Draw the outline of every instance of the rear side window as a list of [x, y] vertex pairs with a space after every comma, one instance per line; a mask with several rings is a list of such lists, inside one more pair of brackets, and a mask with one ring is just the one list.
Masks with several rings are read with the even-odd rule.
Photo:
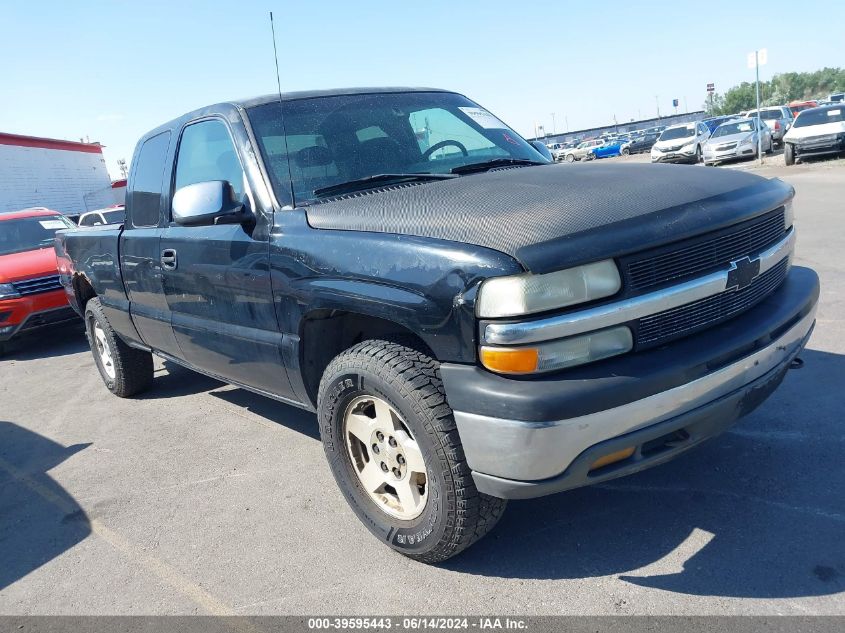
[[133, 181], [133, 189], [131, 193], [131, 219], [134, 228], [159, 226], [163, 176], [165, 169], [165, 163], [171, 135], [169, 131], [157, 135], [146, 140], [142, 146], [138, 156]]

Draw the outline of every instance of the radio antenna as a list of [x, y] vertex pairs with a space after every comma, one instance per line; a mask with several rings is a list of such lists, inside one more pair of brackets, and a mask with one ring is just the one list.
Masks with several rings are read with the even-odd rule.
[[275, 67], [280, 107], [282, 106], [282, 93], [281, 89], [279, 68], [277, 51], [275, 29], [274, 27], [273, 12], [269, 12], [273, 45]]
[[[282, 93], [281, 89], [279, 68], [274, 23], [272, 10], [269, 13], [273, 45], [274, 56], [279, 102], [279, 109], [281, 132], [285, 155], [285, 161], [287, 164], [288, 183], [292, 183], [292, 175], [290, 167], [290, 159], [286, 132]], [[295, 205], [295, 201], [291, 199], [291, 203]]]

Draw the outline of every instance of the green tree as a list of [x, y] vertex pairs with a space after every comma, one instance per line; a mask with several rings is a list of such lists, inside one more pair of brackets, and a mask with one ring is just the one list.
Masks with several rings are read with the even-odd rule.
[[[761, 105], [774, 105], [785, 104], [795, 100], [822, 99], [832, 93], [845, 91], [845, 68], [825, 68], [812, 72], [788, 72], [774, 75], [770, 81], [760, 82]], [[713, 108], [709, 108], [710, 102], [705, 103], [705, 109], [712, 115], [725, 115], [756, 108], [755, 83], [744, 82], [731, 88], [722, 95], [714, 95]]]

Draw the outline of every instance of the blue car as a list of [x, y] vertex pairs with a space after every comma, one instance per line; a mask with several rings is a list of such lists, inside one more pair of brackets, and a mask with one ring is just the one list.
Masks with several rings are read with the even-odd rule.
[[737, 115], [729, 115], [725, 116], [719, 116], [706, 119], [702, 121], [707, 127], [711, 134], [723, 123], [730, 120], [737, 118]]
[[608, 141], [603, 145], [592, 150], [588, 156], [591, 159], [598, 159], [618, 156], [622, 154], [622, 146], [630, 141], [628, 140], [630, 139], [621, 138], [610, 141]]

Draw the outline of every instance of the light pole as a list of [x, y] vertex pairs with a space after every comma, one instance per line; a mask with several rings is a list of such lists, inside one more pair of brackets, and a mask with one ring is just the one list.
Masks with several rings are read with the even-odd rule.
[[659, 121], [660, 117], [659, 104], [659, 99], [658, 95], [655, 95], [655, 99], [657, 114], [657, 118]]
[[555, 114], [556, 113], [552, 112], [551, 115], [553, 126], [553, 135], [556, 135], [556, 131]]
[[759, 69], [760, 65], [765, 65], [767, 62], [767, 49], [760, 49], [748, 54], [747, 60], [749, 69], [754, 67], [756, 76], [756, 119], [758, 142], [758, 158], [761, 166], [764, 162], [762, 151], [762, 134], [760, 133], [762, 121], [760, 110], [760, 90]]

